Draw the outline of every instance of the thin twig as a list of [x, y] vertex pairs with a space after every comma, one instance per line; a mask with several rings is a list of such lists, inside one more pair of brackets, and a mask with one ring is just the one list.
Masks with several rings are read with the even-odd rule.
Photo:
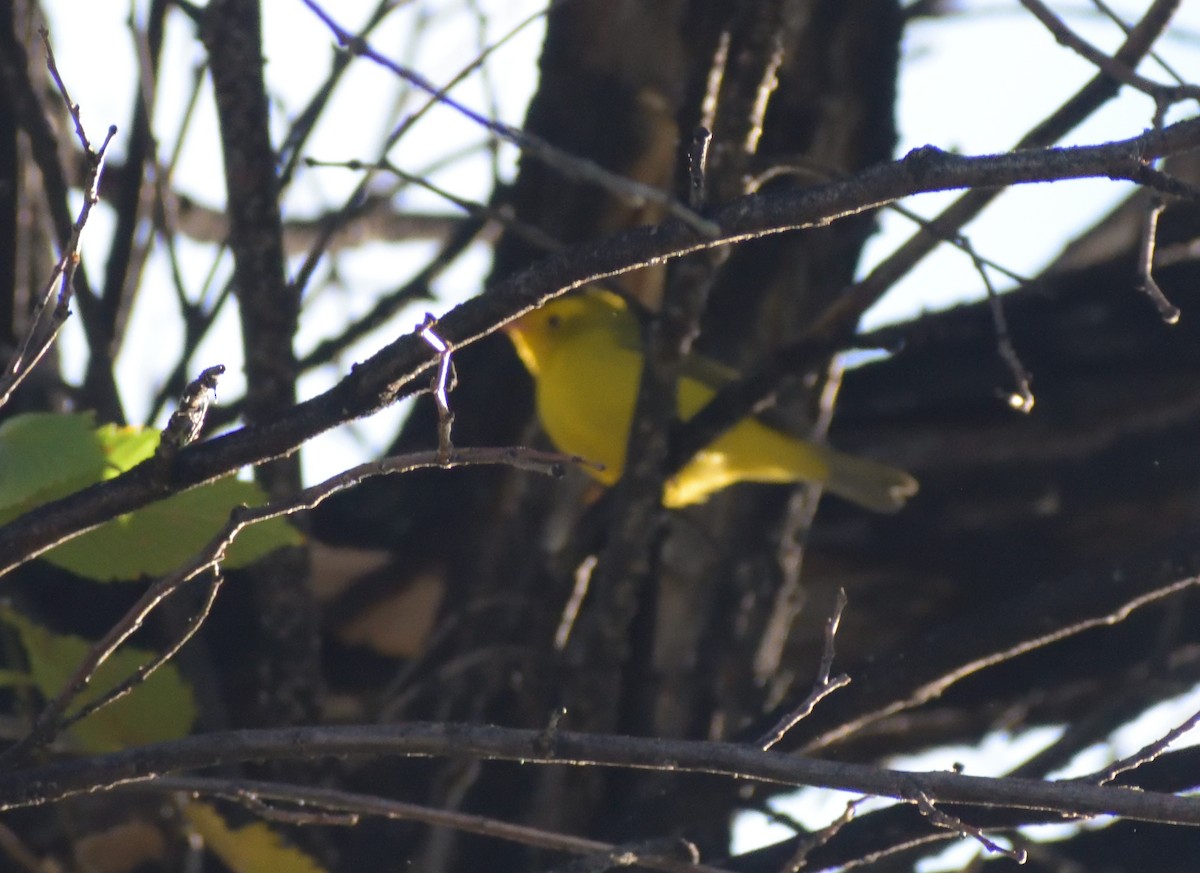
[[437, 320], [432, 314], [427, 314], [425, 320], [419, 328], [419, 334], [438, 354], [438, 365], [436, 373], [431, 384], [431, 392], [434, 398], [438, 413], [438, 455], [444, 464], [448, 462], [453, 448], [451, 433], [454, 415], [448, 400], [448, 392], [455, 387], [456, 376], [449, 346], [434, 330]]
[[[355, 171], [385, 171], [403, 182], [427, 190], [462, 210], [470, 219], [489, 222], [514, 234], [519, 238], [548, 253], [560, 251], [565, 247], [561, 242], [545, 231], [529, 223], [518, 220], [509, 207], [483, 204], [457, 195], [419, 175], [404, 171], [385, 157], [369, 163], [356, 159], [341, 161], [327, 161], [314, 158], [305, 158], [306, 165], [312, 167], [337, 167]], [[338, 219], [338, 213], [327, 220], [335, 223]]]
[[[405, 118], [389, 138], [390, 143], [395, 143], [429, 112], [436, 106], [450, 102], [448, 98], [449, 92], [482, 66], [489, 56], [507, 44], [529, 26], [539, 19], [548, 16], [551, 11], [567, 0], [554, 0], [543, 7], [527, 16], [492, 43], [483, 47], [470, 62], [462, 68], [443, 85], [432, 92], [418, 84], [428, 95], [426, 102]], [[406, 81], [412, 81], [405, 76]]]
[[57, 67], [56, 60], [49, 39], [48, 27], [42, 26], [37, 29], [45, 50], [47, 67], [72, 119], [76, 135], [85, 153], [89, 155], [93, 154], [90, 143], [83, 127], [80, 111], [80, 106], [71, 99], [64, 81]]
[[985, 835], [981, 829], [973, 826], [935, 807], [931, 799], [923, 791], [915, 791], [913, 799], [923, 816], [937, 827], [953, 831], [976, 840], [989, 851], [1009, 858], [1019, 864], [1025, 864], [1028, 854], [1022, 849], [1009, 849], [996, 843]]
[[[116, 125], [110, 126], [99, 148], [94, 151], [83, 128], [79, 106], [72, 101], [57, 67], [47, 29], [43, 27], [39, 29], [46, 56], [47, 66], [72, 119], [88, 165], [88, 173], [85, 181], [83, 202], [68, 235], [61, 255], [30, 318], [28, 330], [0, 376], [0, 407], [7, 403], [16, 389], [33, 370], [53, 344], [69, 315], [76, 271], [80, 263], [79, 243], [82, 232], [98, 199], [98, 188], [108, 148], [117, 131]], [[54, 309], [47, 325], [42, 326], [56, 283], [59, 289]]]
[[798, 841], [796, 848], [788, 863], [780, 869], [780, 873], [798, 873], [805, 868], [808, 855], [814, 850], [826, 844], [847, 824], [853, 819], [859, 805], [863, 803], [866, 798], [858, 798], [847, 803], [843, 812], [832, 822]]
[[[1013, 346], [1001, 300], [987, 272], [987, 268], [993, 269], [1021, 284], [1027, 284], [1030, 280], [994, 261], [984, 257], [977, 252], [969, 237], [960, 233], [943, 233], [936, 221], [928, 220], [900, 203], [889, 203], [886, 208], [912, 221], [930, 234], [963, 251], [971, 260], [984, 283], [996, 332], [998, 353], [1015, 379], [1016, 390], [1008, 395], [1009, 405], [1015, 410], [1027, 413], [1033, 409], [1034, 397], [1031, 387], [1031, 377], [1021, 361]], [[756, 190], [768, 181], [783, 175], [795, 175], [824, 180], [845, 175], [797, 163], [773, 166], [752, 180], [751, 190]]]
[[[789, 501], [781, 534], [778, 558], [781, 579], [770, 615], [755, 654], [753, 665], [755, 681], [765, 684], [770, 680], [778, 691], [768, 694], [768, 706], [773, 708], [781, 699], [790, 683], [791, 676], [779, 676], [779, 666], [782, 662], [785, 645], [806, 598], [806, 593], [801, 583], [801, 574], [805, 549], [823, 491], [819, 484], [809, 483], [794, 489]], [[831, 426], [844, 368], [835, 356], [827, 367], [818, 402], [818, 412], [809, 439], [823, 443]]]
[[643, 863], [644, 857], [683, 865], [683, 869], [715, 869], [699, 866], [699, 849], [687, 839], [665, 837], [612, 846], [604, 851], [575, 859], [563, 865], [551, 869], [548, 873], [606, 873], [611, 870], [648, 866]]
[[976, 257], [968, 241], [963, 240], [966, 250], [971, 258], [986, 290], [989, 309], [993, 322], [998, 354], [1009, 370], [1015, 382], [1015, 390], [1007, 394], [1008, 407], [1016, 411], [1027, 414], [1031, 412], [1036, 401], [1031, 386], [1032, 378], [1016, 351], [1012, 341], [1001, 296], [995, 287], [984, 263]]
[[176, 641], [150, 661], [140, 666], [122, 682], [104, 694], [84, 706], [77, 712], [62, 718], [59, 731], [64, 730], [129, 694], [148, 679], [161, 667], [168, 662], [193, 638], [209, 615], [224, 581], [224, 576], [214, 567], [211, 571], [212, 578], [205, 597], [198, 610], [189, 616], [182, 633]]
[[1132, 755], [1115, 762], [1096, 772], [1079, 780], [1095, 784], [1104, 784], [1110, 782], [1122, 773], [1135, 769], [1159, 757], [1173, 742], [1189, 732], [1200, 723], [1200, 711], [1197, 711], [1182, 723], [1158, 739], [1140, 749]]
[[1138, 266], [1139, 288], [1150, 298], [1164, 322], [1168, 324], [1176, 324], [1181, 316], [1181, 310], [1169, 300], [1153, 276], [1153, 268], [1159, 219], [1165, 208], [1165, 203], [1159, 196], [1151, 197], [1145, 212], [1138, 254]]
[[445, 271], [483, 232], [488, 223], [483, 216], [472, 216], [460, 221], [443, 248], [432, 257], [429, 262], [401, 286], [380, 296], [369, 311], [356, 319], [339, 334], [324, 339], [298, 361], [298, 368], [303, 372], [328, 362], [366, 334], [385, 323], [406, 304], [420, 298], [432, 298], [431, 288], [433, 281]]
[[[1104, 0], [1091, 0], [1092, 4], [1122, 30], [1127, 36], [1131, 33], [1132, 29]], [[1146, 54], [1152, 60], [1179, 85], [1184, 84], [1184, 79], [1159, 53], [1151, 51]]]
[[915, 792], [921, 791], [931, 802], [1028, 810], [1038, 816], [1056, 812], [1077, 817], [1107, 815], [1168, 824], [1200, 826], [1200, 798], [1081, 782], [971, 776], [947, 771], [916, 772], [763, 751], [741, 743], [648, 738], [558, 730], [547, 750], [543, 731], [450, 723], [407, 722], [400, 724], [247, 729], [193, 736], [111, 753], [0, 771], [0, 811], [52, 802], [84, 792], [108, 791], [137, 782], [149, 786], [170, 771], [226, 765], [246, 761], [313, 760], [328, 757], [363, 757], [367, 759], [441, 757], [482, 761], [501, 760], [561, 767], [613, 767], [669, 773], [698, 773], [791, 786], [807, 785], [913, 802]]
[[[1020, 274], [1000, 263], [984, 256], [975, 249], [966, 234], [951, 232], [944, 232], [936, 219], [929, 219], [899, 202], [887, 203], [884, 208], [907, 219], [932, 236], [952, 246], [960, 249], [974, 261], [985, 265], [1018, 283], [1023, 284], [1030, 282], [1029, 278]], [[848, 174], [817, 165], [802, 158], [793, 157], [784, 163], [773, 162], [770, 167], [752, 178], [748, 185], [749, 192], [757, 191], [769, 181], [784, 176], [795, 176], [810, 182], [815, 181], [821, 182], [847, 178]]]
[[[166, 791], [221, 798], [241, 803], [266, 800], [301, 805], [306, 809], [415, 822], [476, 834], [534, 847], [588, 856], [615, 852], [619, 848], [614, 845], [484, 816], [428, 807], [379, 797], [308, 785], [295, 785], [261, 781], [204, 777], [181, 777], [167, 776], [148, 784], [131, 785], [131, 791]], [[667, 856], [646, 853], [638, 855], [637, 866], [671, 873], [721, 873], [716, 868]]]
[[[335, 50], [330, 72], [303, 110], [299, 112], [279, 146], [281, 168], [279, 184], [282, 191], [291, 183], [297, 163], [306, 142], [324, 114], [325, 109], [339, 82], [350, 66], [354, 56]], [[360, 33], [359, 38], [365, 38], [386, 19], [387, 15], [398, 6], [393, 0], [379, 0]]]
[[258, 793], [247, 790], [240, 793], [234, 798], [251, 812], [269, 821], [293, 825], [314, 826], [312, 825], [350, 827], [360, 824], [361, 817], [357, 812], [342, 813], [304, 809], [285, 809], [265, 802]]
[[455, 449], [447, 458], [439, 451], [413, 453], [361, 464], [288, 497], [275, 500], [257, 507], [238, 507], [231, 512], [229, 521], [187, 564], [153, 583], [136, 603], [90, 649], [58, 694], [47, 703], [27, 735], [0, 755], [0, 764], [13, 766], [34, 750], [48, 743], [62, 730], [65, 711], [85, 688], [97, 669], [142, 625], [153, 610], [187, 582], [204, 572], [217, 570], [236, 537], [249, 525], [314, 508], [330, 496], [375, 476], [405, 473], [421, 468], [436, 467], [449, 468], [474, 465], [503, 465], [559, 476], [565, 463], [587, 463], [576, 457], [518, 447], [484, 448]]
[[[470, 218], [486, 220], [515, 233], [523, 239], [548, 252], [560, 251], [564, 245], [544, 230], [516, 219], [510, 208], [485, 204], [458, 195], [420, 175], [403, 170], [384, 156], [373, 162], [367, 162], [357, 159], [338, 161], [323, 160], [309, 157], [304, 159], [307, 167], [336, 167], [358, 172], [364, 171], [369, 172], [384, 171], [401, 181], [431, 192], [464, 212]], [[337, 220], [335, 214], [329, 221]]]
[[[853, 289], [853, 295], [876, 300], [934, 249], [944, 234], [952, 236], [988, 206], [998, 195], [1001, 189], [976, 187], [961, 196], [931, 221], [932, 226], [940, 230], [939, 234], [922, 231], [911, 237], [871, 270]], [[1015, 146], [1016, 151], [1044, 148], [1059, 140], [1116, 95], [1118, 87], [1114, 80], [1100, 73], [1023, 136]], [[1179, 0], [1154, 0], [1114, 55], [1115, 59], [1128, 66], [1136, 65], [1167, 27], [1179, 4]]]
[[[1191, 149], [1200, 144], [1200, 119], [1189, 119], [1127, 140], [1066, 149], [1034, 149], [976, 158], [923, 149], [897, 162], [877, 165], [843, 182], [744, 198], [715, 210], [713, 217], [722, 228], [721, 238], [705, 237], [678, 221], [628, 229], [552, 256], [440, 317], [438, 334], [457, 350], [493, 332], [537, 306], [577, 287], [695, 252], [827, 223], [912, 194], [963, 187], [994, 187], [1092, 177], [1151, 180], [1143, 161]], [[168, 489], [182, 490], [261, 461], [292, 452], [306, 441], [340, 423], [371, 414], [428, 386], [419, 378], [431, 365], [427, 344], [418, 337], [406, 335], [357, 365], [339, 384], [284, 411], [260, 426], [248, 426], [181, 451]], [[850, 288], [815, 329], [746, 377], [723, 388], [707, 406], [681, 427], [668, 466], [675, 470], [771, 394], [778, 379], [826, 360], [829, 354], [854, 342], [849, 327], [885, 290], [870, 283]], [[164, 496], [164, 483], [141, 466], [86, 490], [48, 503], [0, 527], [0, 570], [2, 574], [117, 514], [130, 512]]]
[[562, 611], [554, 636], [554, 646], [556, 651], [564, 651], [568, 642], [591, 584], [592, 575], [598, 560], [597, 555], [591, 554], [583, 559], [574, 571], [572, 591]]
[[366, 57], [432, 96], [438, 97], [439, 101], [499, 137], [514, 144], [524, 153], [574, 178], [598, 185], [629, 205], [640, 207], [649, 204], [660, 206], [670, 215], [684, 222], [695, 231], [705, 236], [714, 236], [718, 231], [718, 226], [684, 206], [668, 194], [658, 189], [606, 170], [594, 162], [569, 153], [534, 135], [507, 124], [486, 117], [445, 94], [418, 72], [404, 67], [373, 49], [366, 41], [358, 38], [342, 27], [313, 0], [302, 0], [334, 34], [348, 52]]
[[[1165, 208], [1165, 202], [1161, 196], [1156, 195], [1149, 198], [1144, 216], [1138, 255], [1138, 269], [1139, 287], [1153, 302], [1164, 322], [1168, 324], [1177, 324], [1181, 314], [1180, 309], [1171, 303], [1153, 276], [1159, 219]], [[1159, 131], [1165, 122], [1166, 101], [1158, 100], [1154, 116], [1154, 128]]]
[[1136, 89], [1156, 99], [1166, 98], [1174, 103], [1185, 99], [1200, 99], [1200, 87], [1184, 84], [1173, 86], [1163, 84], [1147, 79], [1119, 60], [1100, 50], [1074, 32], [1040, 0], [1019, 0], [1023, 6], [1047, 28], [1059, 43], [1074, 51], [1113, 79]]
[[807, 698], [798, 706], [787, 714], [769, 731], [757, 741], [756, 745], [766, 751], [770, 749], [784, 738], [789, 731], [810, 714], [819, 702], [840, 688], [850, 684], [851, 680], [849, 676], [843, 674], [831, 679], [830, 674], [835, 654], [835, 641], [841, 618], [848, 601], [844, 587], [839, 589], [833, 612], [825, 626], [823, 653], [816, 680]]

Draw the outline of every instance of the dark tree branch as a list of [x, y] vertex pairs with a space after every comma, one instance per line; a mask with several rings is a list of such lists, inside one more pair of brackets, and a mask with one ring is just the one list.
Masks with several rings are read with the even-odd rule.
[[[274, 421], [295, 404], [297, 369], [293, 340], [298, 329], [300, 288], [286, 281], [276, 159], [270, 139], [268, 103], [264, 79], [259, 0], [215, 0], [206, 7], [200, 35], [208, 51], [222, 139], [234, 271], [233, 286], [238, 299], [247, 387], [242, 413], [251, 425]], [[262, 723], [298, 723], [313, 720], [319, 711], [320, 684], [319, 622], [310, 584], [307, 552], [296, 548], [278, 551], [255, 567], [252, 582], [262, 636], [260, 704]], [[285, 455], [255, 467], [255, 478], [271, 498], [293, 494], [300, 486], [299, 456]]]
[[[440, 333], [454, 351], [476, 341], [548, 299], [584, 285], [689, 253], [774, 234], [818, 226], [918, 193], [968, 187], [994, 187], [1077, 178], [1139, 179], [1145, 161], [1200, 147], [1200, 120], [1192, 119], [1130, 139], [1096, 146], [1038, 150], [970, 158], [927, 148], [896, 162], [879, 165], [848, 179], [797, 191], [758, 194], [733, 202], [711, 216], [721, 235], [710, 240], [679, 220], [624, 231], [599, 242], [572, 247], [495, 286], [493, 292], [460, 305], [439, 319]], [[291, 452], [312, 437], [338, 424], [371, 414], [426, 387], [417, 378], [437, 362], [426, 343], [416, 334], [405, 335], [382, 349], [328, 391], [284, 411], [274, 419], [182, 450], [168, 481], [145, 463], [122, 475], [32, 511], [0, 529], [0, 573], [25, 562], [63, 540], [169, 494]], [[684, 436], [702, 447], [758, 403], [763, 383], [738, 382], [689, 422]], [[793, 349], [780, 366], [795, 373], [819, 361], [852, 337], [849, 327], [874, 298], [849, 298], [825, 322], [821, 332]]]
[[95, 328], [108, 336], [107, 344], [114, 358], [120, 347], [124, 330], [140, 280], [152, 237], [139, 242], [137, 230], [151, 201], [148, 195], [152, 187], [147, 168], [156, 176], [159, 164], [156, 144], [151, 127], [152, 108], [154, 104], [165, 17], [170, 4], [164, 0], [155, 0], [148, 12], [145, 32], [132, 34], [142, 44], [140, 77], [136, 81], [133, 118], [130, 124], [124, 173], [111, 201], [116, 223], [112, 235], [104, 272], [104, 284], [100, 294]]
[[[357, 824], [360, 817], [380, 817], [392, 820], [417, 822], [434, 827], [443, 827], [540, 848], [581, 855], [610, 857], [612, 866], [635, 866], [672, 873], [721, 873], [720, 868], [679, 860], [663, 854], [640, 853], [623, 855], [620, 847], [609, 843], [577, 837], [479, 815], [427, 807], [386, 798], [306, 785], [294, 785], [251, 780], [198, 777], [164, 777], [153, 782], [131, 786], [130, 791], [182, 792], [192, 795], [215, 797], [245, 804], [256, 814], [269, 819], [282, 819], [283, 805], [300, 807], [310, 814], [322, 812], [349, 815], [350, 821], [334, 823]], [[280, 805], [265, 808], [258, 802], [268, 802]]]
[[[28, 734], [0, 754], [0, 761], [12, 765], [54, 739], [63, 727], [83, 716], [66, 718], [67, 709], [87, 687], [98, 668], [145, 623], [151, 613], [183, 586], [204, 573], [212, 573], [218, 581], [222, 562], [237, 536], [248, 526], [314, 508], [330, 496], [376, 476], [408, 473], [418, 469], [433, 467], [450, 469], [462, 466], [502, 464], [553, 475], [560, 474], [565, 463], [582, 463], [578, 458], [514, 447], [437, 451], [385, 458], [359, 465], [325, 481], [260, 506], [234, 508], [227, 523], [183, 567], [153, 582], [132, 607], [95, 643], [56, 696], [41, 710]], [[89, 713], [118, 700], [151, 675], [167, 658], [159, 658], [86, 707]], [[199, 626], [199, 619], [187, 631], [192, 635]]]
[[[28, 56], [12, 28], [12, 14], [5, 14], [0, 30], [0, 79], [15, 109], [19, 123], [32, 142], [31, 154], [38, 167], [60, 252], [65, 256], [74, 250], [72, 241], [76, 232], [70, 212], [67, 175], [60, 160], [61, 151], [58, 139], [39, 97], [39, 88], [29, 77]], [[113, 378], [111, 350], [99, 319], [98, 300], [88, 280], [86, 270], [80, 264], [72, 275], [72, 291], [83, 315], [83, 325], [89, 348], [88, 374], [91, 391], [89, 400], [102, 419], [122, 423], [124, 419], [118, 392]], [[90, 152], [79, 118], [79, 108], [71, 102], [55, 66], [47, 32], [43, 39], [48, 65], [72, 117], [77, 134], [81, 136], [85, 153]], [[93, 167], [84, 175], [94, 184]], [[117, 132], [113, 126], [109, 137]]]
[[705, 773], [783, 785], [809, 785], [908, 801], [918, 790], [934, 802], [1032, 810], [1085, 816], [1112, 815], [1141, 821], [1200, 826], [1200, 798], [1067, 781], [1061, 782], [967, 776], [949, 772], [909, 772], [767, 752], [731, 743], [652, 739], [558, 731], [548, 738], [545, 732], [455, 724], [410, 723], [405, 725], [294, 728], [247, 730], [202, 735], [79, 760], [49, 764], [0, 775], [0, 810], [49, 803], [83, 792], [106, 790], [180, 770], [217, 766], [255, 760], [307, 760], [327, 756], [414, 757], [445, 756], [581, 767], [598, 766], [650, 770], [666, 773]]

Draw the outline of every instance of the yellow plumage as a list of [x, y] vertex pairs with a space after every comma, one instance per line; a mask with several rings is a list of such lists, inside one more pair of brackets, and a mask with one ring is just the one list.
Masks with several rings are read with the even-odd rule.
[[[623, 470], [626, 445], [644, 359], [637, 319], [619, 296], [603, 290], [558, 298], [509, 325], [505, 330], [535, 382], [537, 410], [545, 432], [560, 450], [604, 464], [604, 470], [588, 472], [607, 486], [616, 483]], [[677, 507], [704, 501], [715, 492], [740, 481], [785, 483], [818, 482], [835, 494], [874, 511], [896, 511], [917, 489], [917, 482], [907, 473], [803, 440], [771, 427], [754, 418], [746, 418], [694, 457], [664, 486], [663, 505]], [[684, 421], [695, 415], [734, 374], [714, 361], [694, 355], [685, 362], [678, 388], [679, 417]]]

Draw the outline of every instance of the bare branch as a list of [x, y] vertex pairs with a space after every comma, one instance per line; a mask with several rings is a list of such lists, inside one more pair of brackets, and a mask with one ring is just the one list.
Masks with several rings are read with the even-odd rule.
[[[356, 823], [359, 817], [369, 816], [401, 821], [412, 821], [436, 827], [443, 827], [540, 848], [588, 856], [614, 856], [620, 849], [615, 845], [508, 822], [485, 816], [432, 808], [385, 798], [307, 785], [294, 785], [250, 780], [168, 776], [150, 783], [141, 783], [128, 789], [132, 791], [176, 792], [222, 798], [247, 805], [254, 813], [285, 821], [278, 809], [265, 807], [260, 801], [266, 800], [298, 805], [306, 811], [324, 810], [325, 814], [354, 816], [354, 821], [334, 821], [333, 824]], [[636, 857], [636, 866], [671, 873], [722, 873], [718, 868], [678, 860], [662, 854], [639, 853]]]
[[448, 463], [453, 447], [451, 431], [455, 415], [449, 405], [448, 392], [453, 389], [456, 380], [453, 363], [448, 345], [435, 331], [437, 320], [432, 314], [427, 314], [425, 320], [419, 329], [419, 333], [439, 355], [438, 369], [430, 388], [438, 410], [438, 457]]
[[989, 851], [1009, 858], [1019, 864], [1024, 864], [1028, 854], [1023, 850], [1010, 850], [998, 844], [986, 836], [981, 829], [967, 824], [961, 820], [938, 809], [924, 792], [918, 790], [915, 794], [915, 801], [922, 814], [936, 826], [975, 839]]
[[[1200, 146], [1200, 119], [1191, 119], [1126, 140], [1092, 146], [1028, 151], [972, 158], [924, 148], [896, 162], [879, 165], [850, 179], [802, 190], [754, 195], [731, 203], [713, 215], [723, 232], [713, 239], [678, 221], [624, 231], [599, 242], [570, 248], [497, 285], [486, 296], [466, 302], [440, 318], [441, 334], [453, 351], [475, 341], [545, 301], [586, 284], [694, 252], [830, 222], [917, 193], [965, 187], [992, 187], [1076, 178], [1141, 179], [1146, 168], [1142, 162]], [[31, 559], [62, 540], [163, 496], [294, 450], [305, 441], [335, 425], [374, 412], [425, 387], [415, 380], [437, 362], [420, 336], [410, 335], [397, 340], [360, 365], [333, 389], [286, 410], [274, 419], [191, 447], [181, 452], [170, 484], [164, 484], [145, 466], [33, 511], [0, 529], [0, 573]], [[857, 316], [876, 300], [883, 289], [856, 287], [832, 308], [810, 334], [746, 378], [730, 385], [684, 427], [673, 463], [679, 465], [760, 403], [784, 373], [803, 371], [851, 341]]]
[[840, 688], [850, 684], [851, 678], [844, 674], [831, 679], [830, 674], [835, 653], [835, 641], [842, 614], [848, 602], [844, 588], [839, 590], [833, 613], [826, 622], [823, 654], [817, 677], [810, 693], [804, 701], [780, 720], [773, 728], [755, 742], [755, 746], [767, 751], [780, 742], [794, 726], [810, 714], [819, 702]]
[[1058, 42], [1076, 52], [1116, 81], [1130, 86], [1157, 99], [1164, 98], [1174, 101], [1186, 99], [1200, 99], [1200, 87], [1185, 85], [1169, 86], [1146, 79], [1117, 59], [1106, 54], [1080, 37], [1072, 30], [1040, 0], [1020, 0], [1023, 6], [1035, 16], [1054, 36]]
[[305, 4], [325, 23], [348, 51], [368, 58], [399, 76], [499, 137], [516, 145], [524, 152], [574, 178], [597, 184], [627, 203], [638, 206], [652, 203], [663, 207], [668, 214], [684, 222], [701, 234], [716, 235], [716, 227], [665, 193], [655, 188], [610, 172], [593, 162], [567, 153], [541, 138], [501, 122], [489, 119], [450, 97], [419, 73], [403, 67], [375, 50], [365, 41], [354, 37], [312, 0], [304, 0]]
[[1161, 737], [1143, 747], [1132, 755], [1111, 764], [1094, 774], [1081, 778], [1081, 780], [1097, 784], [1104, 784], [1110, 782], [1121, 774], [1135, 769], [1157, 758], [1164, 753], [1170, 744], [1193, 730], [1200, 722], [1200, 710]]
[[[132, 634], [142, 627], [151, 612], [186, 583], [206, 572], [214, 572], [216, 582], [207, 600], [210, 607], [220, 581], [219, 570], [229, 548], [241, 531], [250, 525], [313, 508], [333, 494], [349, 488], [375, 476], [402, 473], [435, 466], [449, 469], [460, 466], [501, 464], [557, 476], [565, 463], [587, 463], [578, 458], [516, 447], [501, 448], [469, 448], [454, 450], [447, 456], [440, 450], [387, 458], [357, 466], [288, 497], [279, 498], [257, 507], [238, 507], [232, 510], [229, 521], [189, 562], [176, 571], [155, 581], [134, 605], [92, 647], [60, 691], [45, 707], [26, 736], [0, 754], [0, 762], [21, 761], [31, 752], [51, 741], [68, 723], [63, 717], [71, 704], [87, 686], [95, 672]], [[91, 713], [117, 700], [146, 678], [185, 642], [200, 625], [195, 620], [185, 637], [165, 656], [140, 669], [133, 677], [91, 705], [85, 713]], [[201, 618], [208, 611], [206, 606], [200, 613]]]
[[328, 756], [413, 757], [446, 756], [576, 767], [605, 766], [670, 773], [704, 773], [782, 785], [808, 785], [909, 801], [918, 790], [934, 802], [1089, 816], [1112, 815], [1141, 821], [1200, 826], [1200, 799], [1117, 787], [1008, 778], [977, 777], [950, 772], [908, 772], [757, 750], [739, 744], [556, 732], [550, 749], [545, 748], [544, 732], [459, 724], [411, 724], [245, 730], [196, 736], [74, 761], [66, 761], [0, 773], [0, 810], [53, 802], [83, 792], [103, 791], [153, 780], [173, 771], [259, 760], [310, 760]]
[[[43, 27], [40, 31], [49, 69], [70, 114], [88, 166], [83, 201], [75, 221], [71, 225], [62, 252], [33, 313], [26, 334], [0, 376], [0, 407], [7, 403], [16, 389], [48, 351], [69, 315], [75, 277], [80, 260], [78, 251], [80, 238], [94, 205], [98, 202], [97, 190], [103, 170], [108, 147], [117, 131], [116, 126], [110, 126], [100, 148], [93, 150], [84, 130], [78, 105], [72, 101], [57, 68], [47, 30]], [[47, 321], [44, 316], [57, 283], [59, 289], [54, 310]]]

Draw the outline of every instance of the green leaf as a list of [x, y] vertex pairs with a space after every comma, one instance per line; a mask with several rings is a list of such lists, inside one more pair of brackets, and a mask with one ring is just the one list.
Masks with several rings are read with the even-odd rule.
[[[102, 581], [132, 579], [144, 575], [158, 576], [174, 570], [210, 540], [227, 520], [231, 509], [241, 504], [253, 505], [263, 502], [263, 494], [256, 485], [229, 477], [171, 497], [119, 518], [57, 547], [43, 556], [49, 561], [74, 573]], [[245, 565], [279, 547], [301, 543], [300, 534], [282, 519], [273, 519], [244, 529], [230, 548], [223, 566], [234, 568]]]
[[[69, 733], [89, 752], [106, 752], [148, 743], [182, 737], [189, 733], [196, 717], [196, 706], [191, 689], [174, 665], [168, 663], [162, 666], [128, 695], [92, 714], [69, 729]], [[29, 664], [29, 678], [45, 697], [57, 696], [93, 644], [80, 637], [55, 633], [6, 606], [0, 606], [0, 621], [16, 630]], [[87, 687], [68, 712], [73, 712], [117, 686], [140, 667], [157, 657], [152, 651], [131, 647], [121, 647], [100, 666]]]
[[107, 459], [103, 446], [96, 438], [92, 414], [31, 413], [15, 416], [0, 425], [0, 524], [28, 510], [96, 482], [104, 475]]
[[107, 424], [96, 429], [94, 435], [106, 458], [106, 467], [103, 475], [104, 479], [112, 478], [130, 469], [153, 455], [159, 443], [160, 433], [154, 429]]
[[[106, 425], [96, 428], [90, 414], [75, 415], [38, 413], [16, 416], [0, 426], [0, 524], [45, 503], [122, 473], [153, 456], [160, 434], [152, 429]], [[124, 580], [167, 573], [181, 565], [218, 532], [235, 506], [261, 504], [266, 499], [259, 488], [231, 476], [169, 498], [112, 521], [46, 553], [45, 560], [83, 576], [102, 581]], [[244, 566], [278, 547], [301, 543], [300, 534], [281, 518], [246, 527], [228, 552], [226, 567]]]

